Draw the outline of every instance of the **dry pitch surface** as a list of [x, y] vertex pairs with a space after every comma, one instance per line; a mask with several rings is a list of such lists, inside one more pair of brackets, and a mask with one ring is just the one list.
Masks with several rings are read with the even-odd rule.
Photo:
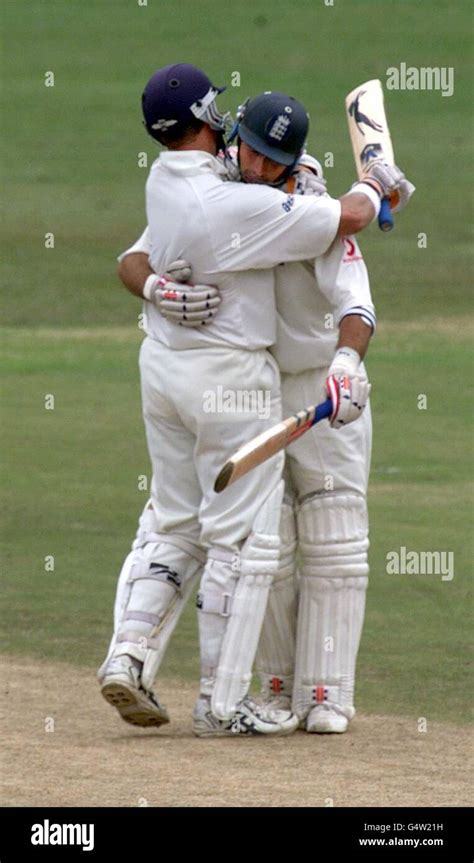
[[192, 736], [190, 716], [195, 696], [194, 687], [166, 679], [159, 693], [171, 712], [173, 722], [159, 730], [139, 731], [123, 722], [101, 697], [93, 673], [70, 666], [23, 659], [1, 659], [4, 726], [4, 743], [2, 804], [8, 806], [168, 806], [172, 807], [263, 806], [458, 806], [471, 804], [468, 774], [469, 729], [428, 720], [427, 732], [419, 732], [417, 718], [357, 715], [347, 735], [321, 736], [300, 732], [283, 739], [197, 739]]

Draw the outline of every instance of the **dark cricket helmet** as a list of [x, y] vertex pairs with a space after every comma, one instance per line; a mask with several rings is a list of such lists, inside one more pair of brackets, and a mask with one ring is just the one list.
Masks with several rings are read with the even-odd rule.
[[214, 86], [204, 72], [191, 64], [180, 63], [166, 66], [156, 71], [146, 84], [142, 97], [142, 106], [145, 127], [152, 137], [159, 140], [160, 133], [170, 131], [178, 137], [181, 130], [185, 130], [194, 119], [198, 119], [220, 132], [225, 131], [229, 115], [218, 112], [214, 99], [227, 88]]
[[294, 165], [303, 153], [309, 126], [309, 116], [301, 103], [285, 93], [268, 91], [248, 100], [239, 110], [237, 121], [231, 134], [231, 139], [236, 135], [250, 147], [273, 161], [288, 167]]

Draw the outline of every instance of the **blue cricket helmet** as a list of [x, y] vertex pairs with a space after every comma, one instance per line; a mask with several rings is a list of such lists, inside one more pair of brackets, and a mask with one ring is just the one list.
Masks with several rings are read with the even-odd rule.
[[267, 91], [244, 103], [237, 117], [237, 122], [231, 134], [231, 138], [236, 135], [250, 147], [274, 161], [287, 167], [293, 166], [304, 152], [305, 143], [309, 127], [309, 116], [301, 103], [286, 93]]
[[171, 131], [176, 138], [195, 118], [207, 124], [217, 131], [224, 132], [227, 126], [229, 114], [220, 114], [215, 104], [215, 98], [227, 88], [214, 86], [204, 72], [191, 64], [181, 63], [168, 65], [156, 71], [147, 83], [142, 96], [142, 107], [145, 127], [153, 138], [160, 141], [160, 133]]

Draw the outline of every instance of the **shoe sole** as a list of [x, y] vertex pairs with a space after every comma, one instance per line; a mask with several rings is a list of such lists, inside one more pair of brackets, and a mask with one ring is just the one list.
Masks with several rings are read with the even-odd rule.
[[135, 726], [142, 727], [157, 727], [170, 722], [169, 716], [165, 708], [153, 710], [145, 705], [141, 704], [134, 690], [120, 683], [111, 682], [103, 686], [101, 690], [102, 695], [109, 704], [117, 709], [124, 721]]
[[333, 728], [329, 727], [323, 728], [325, 727], [319, 728], [309, 728], [305, 727], [305, 731], [308, 733], [323, 734], [339, 734], [346, 733], [348, 729], [348, 725], [344, 728]]

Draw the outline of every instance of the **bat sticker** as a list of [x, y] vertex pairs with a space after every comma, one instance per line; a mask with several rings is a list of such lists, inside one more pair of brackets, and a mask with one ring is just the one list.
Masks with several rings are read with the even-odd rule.
[[381, 144], [377, 143], [373, 143], [366, 145], [360, 154], [360, 159], [362, 164], [367, 164], [375, 158], [379, 158], [382, 154], [382, 148]]
[[365, 136], [365, 134], [361, 127], [361, 124], [365, 124], [376, 131], [381, 133], [384, 131], [381, 125], [372, 120], [360, 111], [359, 106], [359, 102], [361, 98], [366, 92], [366, 90], [361, 90], [357, 95], [355, 99], [348, 108], [349, 115], [353, 117], [358, 129], [361, 134]]

